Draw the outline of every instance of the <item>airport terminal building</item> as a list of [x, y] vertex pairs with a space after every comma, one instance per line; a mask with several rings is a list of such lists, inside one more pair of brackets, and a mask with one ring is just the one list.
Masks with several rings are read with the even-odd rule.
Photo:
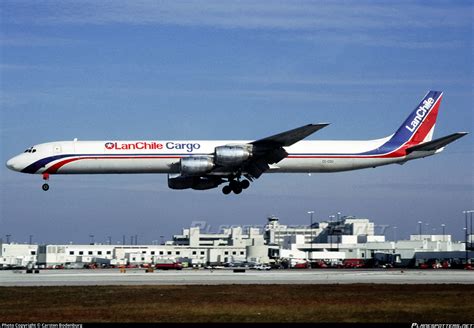
[[338, 220], [318, 222], [310, 226], [291, 226], [280, 224], [279, 219], [272, 216], [262, 228], [250, 227], [246, 229], [239, 227], [226, 228], [217, 233], [205, 232], [198, 226], [183, 229], [181, 233], [161, 245], [106, 245], [100, 244], [78, 245], [73, 244], [59, 245], [34, 245], [7, 243], [0, 243], [0, 267], [24, 267], [28, 265], [37, 265], [41, 267], [57, 267], [74, 268], [130, 265], [134, 266], [151, 265], [165, 261], [182, 263], [194, 267], [224, 265], [232, 265], [238, 263], [284, 264], [291, 267], [298, 263], [319, 264], [334, 266], [353, 261], [373, 266], [386, 265], [417, 267], [426, 262], [466, 263], [466, 258], [473, 259], [473, 252], [466, 252], [466, 242], [451, 241], [451, 235], [412, 235], [409, 240], [387, 241], [383, 235], [376, 235], [373, 222], [366, 218], [344, 217]]

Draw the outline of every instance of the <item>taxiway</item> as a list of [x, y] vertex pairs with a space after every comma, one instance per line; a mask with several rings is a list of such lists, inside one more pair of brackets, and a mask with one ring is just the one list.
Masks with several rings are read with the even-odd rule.
[[261, 271], [250, 270], [240, 273], [236, 273], [231, 270], [198, 270], [164, 271], [157, 270], [149, 274], [143, 269], [128, 269], [124, 274], [117, 269], [101, 269], [99, 270], [42, 270], [36, 274], [26, 274], [24, 270], [16, 271], [0, 271], [0, 286], [64, 286], [97, 285], [209, 285], [232, 284], [347, 284], [364, 283], [387, 284], [474, 284], [474, 271], [450, 270], [361, 270], [357, 269], [347, 270], [320, 269], [316, 270], [283, 270]]

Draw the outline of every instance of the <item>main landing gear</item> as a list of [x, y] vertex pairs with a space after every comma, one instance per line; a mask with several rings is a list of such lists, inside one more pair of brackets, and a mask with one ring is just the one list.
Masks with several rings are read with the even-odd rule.
[[[44, 191], [48, 191], [49, 189], [49, 185], [48, 183], [44, 183], [42, 186], [42, 190]], [[43, 180], [48, 181], [49, 179], [49, 173], [43, 173]]]
[[250, 182], [247, 180], [241, 180], [243, 181], [237, 180], [230, 180], [229, 185], [227, 185], [222, 188], [222, 192], [226, 195], [231, 194], [229, 193], [234, 192], [235, 194], [239, 194], [241, 193], [243, 189], [247, 189], [250, 185]]

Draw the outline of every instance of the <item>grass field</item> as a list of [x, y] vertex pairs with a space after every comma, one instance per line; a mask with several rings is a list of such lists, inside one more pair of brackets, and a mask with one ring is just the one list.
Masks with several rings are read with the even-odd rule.
[[430, 323], [474, 323], [474, 285], [404, 285], [356, 284], [354, 285], [242, 285], [194, 286], [100, 286], [70, 287], [0, 287], [0, 321], [5, 322], [407, 322]]

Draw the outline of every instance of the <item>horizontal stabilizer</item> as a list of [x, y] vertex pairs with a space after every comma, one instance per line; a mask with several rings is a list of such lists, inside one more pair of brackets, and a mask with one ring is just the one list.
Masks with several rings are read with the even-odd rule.
[[310, 124], [278, 134], [262, 139], [250, 143], [256, 145], [262, 146], [279, 147], [287, 147], [303, 139], [317, 131], [329, 125], [328, 123], [323, 123], [319, 124]]
[[468, 132], [459, 132], [444, 137], [427, 142], [411, 147], [407, 148], [406, 152], [408, 154], [415, 151], [434, 151], [439, 149], [468, 134]]

